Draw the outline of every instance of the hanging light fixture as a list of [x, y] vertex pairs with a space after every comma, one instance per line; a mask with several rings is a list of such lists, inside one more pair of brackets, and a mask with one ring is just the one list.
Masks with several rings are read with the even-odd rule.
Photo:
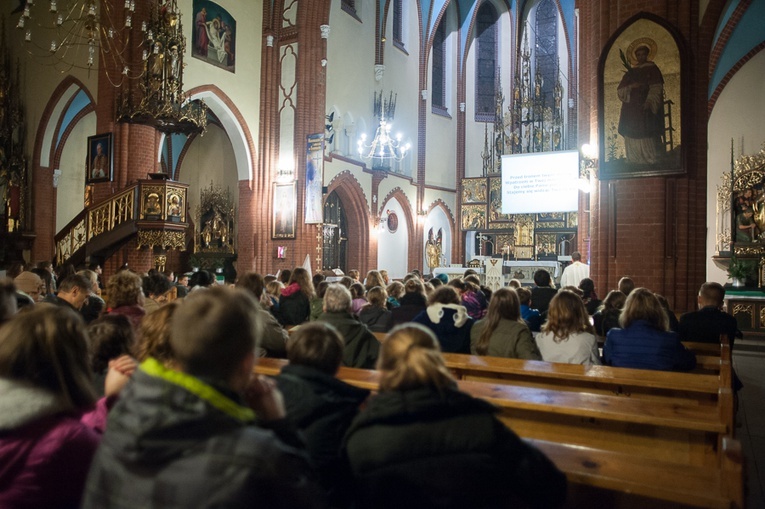
[[384, 101], [382, 90], [379, 94], [375, 93], [375, 114], [379, 119], [379, 124], [371, 143], [366, 143], [367, 138], [364, 132], [357, 143], [359, 156], [365, 159], [372, 159], [372, 169], [389, 170], [391, 160], [401, 161], [411, 147], [410, 143], [402, 144], [402, 136], [399, 132], [395, 137], [391, 136], [392, 125], [388, 119], [392, 120], [395, 112], [396, 96], [391, 92], [389, 99]]
[[130, 59], [134, 57], [134, 49], [142, 45], [146, 30], [145, 23], [140, 32], [132, 26], [137, 1], [101, 2], [97, 0], [49, 0], [47, 9], [32, 0], [26, 0], [15, 28], [23, 32], [26, 52], [39, 64], [53, 67], [63, 75], [74, 69], [96, 70], [103, 69], [112, 86], [119, 87], [127, 79], [137, 79], [143, 74], [140, 66], [130, 65]]
[[123, 122], [150, 125], [163, 132], [191, 134], [205, 130], [207, 123], [207, 108], [203, 101], [189, 101], [183, 89], [184, 56], [186, 43], [181, 22], [181, 15], [177, 6], [177, 0], [152, 0], [149, 20], [142, 23], [142, 31], [146, 33], [141, 56], [143, 67], [141, 78], [137, 83], [123, 89], [118, 102], [117, 115], [118, 121]]

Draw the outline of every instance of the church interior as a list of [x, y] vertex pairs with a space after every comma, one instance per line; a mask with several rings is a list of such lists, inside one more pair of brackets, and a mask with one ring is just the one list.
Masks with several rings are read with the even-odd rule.
[[[580, 251], [599, 292], [604, 295], [624, 276], [665, 296], [676, 314], [696, 309], [698, 287], [707, 280], [727, 284], [736, 258], [751, 261], [748, 288], [765, 286], [765, 281], [765, 140], [765, 30], [765, 0], [58, 0], [7, 0], [0, 8], [0, 245], [0, 267], [16, 262], [99, 263], [107, 277], [126, 265], [137, 271], [211, 269], [231, 278], [248, 271], [270, 274], [300, 266], [316, 271], [385, 269], [396, 280], [415, 270], [423, 274], [461, 273], [470, 266], [482, 272], [490, 259], [501, 260], [504, 277], [531, 283], [534, 270], [561, 267]], [[765, 330], [765, 303], [747, 311], [752, 331]], [[754, 341], [739, 362], [754, 369], [750, 355], [763, 354]], [[752, 440], [765, 456], [765, 441], [753, 432]]]
[[[734, 163], [757, 167], [763, 142], [761, 74], [765, 40], [757, 26], [763, 2], [706, 2], [444, 1], [196, 2], [71, 2], [57, 10], [46, 2], [9, 2], [3, 14], [3, 243], [2, 260], [100, 262], [108, 275], [125, 263], [139, 271], [161, 264], [179, 272], [199, 267], [268, 273], [309, 263], [314, 270], [386, 268], [395, 279], [415, 269], [424, 273], [500, 256], [508, 267], [553, 264], [575, 251], [583, 252], [599, 289], [612, 288], [624, 274], [666, 296], [677, 312], [694, 308], [696, 288], [705, 280], [726, 281], [725, 266], [731, 251], [730, 177]], [[637, 63], [635, 51], [640, 43], [651, 49], [647, 59], [659, 70], [659, 159], [632, 162], [620, 117], [620, 79]], [[509, 213], [501, 161], [559, 151], [578, 153], [565, 207], [552, 192], [557, 178], [536, 181], [535, 213]], [[94, 44], [88, 18], [98, 16], [107, 40]], [[429, 261], [428, 246], [437, 242], [438, 254]], [[754, 183], [754, 196], [762, 193], [762, 182]]]

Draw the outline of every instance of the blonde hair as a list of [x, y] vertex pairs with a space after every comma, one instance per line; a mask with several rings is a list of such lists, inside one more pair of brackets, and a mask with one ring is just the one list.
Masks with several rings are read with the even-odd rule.
[[284, 287], [283, 283], [277, 280], [274, 280], [266, 284], [266, 293], [271, 296], [278, 298], [281, 293], [281, 291]]
[[166, 366], [171, 367], [175, 362], [175, 356], [170, 341], [172, 317], [180, 306], [182, 301], [175, 300], [146, 315], [141, 322], [138, 334], [138, 343], [135, 349], [136, 358], [141, 362], [152, 356]]
[[513, 288], [507, 287], [498, 289], [492, 295], [484, 321], [485, 325], [476, 343], [475, 347], [477, 355], [487, 355], [489, 346], [490, 339], [502, 319], [510, 320], [521, 323], [525, 323], [521, 317], [520, 304], [520, 300], [517, 292]]
[[385, 286], [385, 282], [380, 272], [376, 270], [370, 270], [367, 274], [365, 284], [366, 289], [370, 290], [373, 288], [378, 286], [383, 287]]
[[407, 323], [394, 328], [387, 336], [381, 346], [377, 365], [377, 369], [381, 372], [380, 381], [380, 391], [408, 390], [424, 387], [433, 387], [440, 390], [453, 385], [454, 379], [446, 367], [440, 352], [440, 348], [435, 335], [431, 330], [419, 324]]
[[567, 340], [570, 335], [580, 332], [588, 332], [594, 335], [594, 330], [589, 320], [589, 316], [581, 298], [576, 294], [567, 290], [561, 290], [551, 299], [548, 311], [548, 320], [542, 327], [542, 332], [549, 332], [553, 334], [553, 341], [558, 342]]
[[649, 323], [652, 327], [666, 332], [669, 328], [668, 318], [659, 300], [654, 293], [647, 289], [640, 287], [631, 291], [627, 298], [619, 318], [619, 323], [622, 328], [627, 328], [634, 322], [638, 320], [644, 320]]
[[122, 270], [111, 276], [108, 281], [106, 289], [107, 299], [107, 307], [113, 309], [119, 307], [139, 304], [140, 297], [142, 292], [142, 280], [140, 276], [128, 270]]
[[405, 289], [404, 284], [398, 281], [393, 281], [395, 282], [390, 283], [386, 289], [388, 295], [396, 299], [400, 299], [405, 293]]
[[85, 409], [91, 407], [97, 399], [93, 389], [89, 363], [87, 337], [83, 320], [75, 311], [65, 306], [41, 305], [17, 315], [0, 329], [0, 376], [29, 383], [39, 388], [47, 390], [57, 396], [67, 409]]
[[367, 298], [369, 305], [386, 309], [387, 297], [387, 292], [383, 287], [379, 286], [375, 286], [369, 290], [367, 294]]

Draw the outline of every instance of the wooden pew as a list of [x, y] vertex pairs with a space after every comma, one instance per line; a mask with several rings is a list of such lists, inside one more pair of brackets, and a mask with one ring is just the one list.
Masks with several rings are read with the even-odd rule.
[[[520, 436], [536, 442], [568, 476], [573, 486], [602, 489], [629, 498], [629, 493], [672, 502], [683, 502], [688, 493], [695, 494], [685, 502], [705, 507], [727, 507], [741, 499], [740, 490], [742, 479], [740, 472], [723, 470], [732, 463], [726, 454], [738, 444], [728, 440], [726, 427], [708, 407], [678, 402], [643, 399], [467, 381], [458, 381], [460, 389], [474, 396], [488, 400], [498, 407], [498, 418]], [[338, 373], [339, 378], [355, 386], [376, 390], [379, 372], [342, 367]], [[288, 361], [274, 359], [261, 359], [255, 371], [262, 374], [275, 376]], [[654, 490], [651, 486], [656, 476], [667, 481]]]

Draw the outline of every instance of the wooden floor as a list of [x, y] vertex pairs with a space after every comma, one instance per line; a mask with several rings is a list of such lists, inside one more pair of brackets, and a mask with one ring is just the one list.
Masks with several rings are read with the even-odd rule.
[[741, 441], [747, 464], [746, 487], [747, 488], [747, 509], [765, 509], [765, 339], [745, 337], [745, 340], [736, 340], [733, 352], [734, 367], [745, 387], [739, 392], [739, 407], [736, 420], [737, 424], [736, 437]]

